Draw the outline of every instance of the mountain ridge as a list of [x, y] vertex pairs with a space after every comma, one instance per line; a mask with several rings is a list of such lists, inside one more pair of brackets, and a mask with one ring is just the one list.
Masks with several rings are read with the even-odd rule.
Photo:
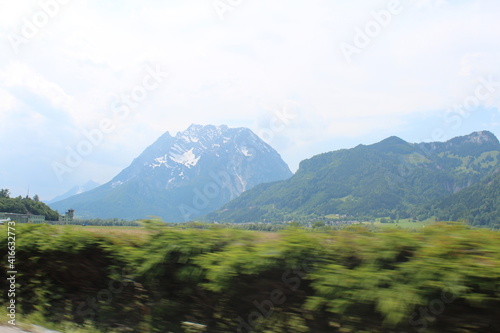
[[420, 205], [445, 197], [477, 183], [499, 163], [500, 145], [497, 138], [490, 132], [480, 131], [439, 143], [412, 144], [396, 137], [390, 137], [372, 145], [359, 145], [353, 148], [323, 153], [302, 161], [295, 175], [284, 181], [258, 186], [225, 205], [218, 211], [206, 215], [208, 221], [246, 222], [290, 219], [307, 216], [316, 217], [336, 213], [360, 216], [385, 216], [394, 215], [415, 216]]
[[73, 187], [69, 190], [62, 194], [57, 196], [50, 200], [46, 201], [47, 204], [49, 204], [57, 202], [78, 194], [91, 190], [99, 186], [100, 186], [100, 184], [91, 180], [88, 181], [88, 182], [82, 185], [78, 185]]
[[129, 219], [145, 218], [151, 215], [157, 215], [170, 222], [185, 221], [215, 209], [256, 185], [265, 182], [285, 179], [293, 175], [278, 153], [250, 130], [244, 127], [230, 128], [225, 125], [216, 126], [191, 124], [185, 131], [179, 132], [174, 136], [167, 132], [160, 136], [154, 143], [149, 146], [124, 169], [108, 182], [91, 191], [52, 204], [51, 206], [60, 209], [74, 208], [77, 215], [87, 218], [97, 217], [106, 218], [113, 217]]

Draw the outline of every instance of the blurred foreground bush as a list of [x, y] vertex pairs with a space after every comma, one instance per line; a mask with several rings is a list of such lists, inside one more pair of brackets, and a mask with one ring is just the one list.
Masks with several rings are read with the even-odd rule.
[[[347, 332], [500, 332], [500, 233], [491, 231], [471, 229], [461, 225], [439, 224], [414, 232], [404, 230], [370, 231], [358, 228], [327, 233], [314, 233], [301, 230], [288, 230], [278, 233], [259, 233], [226, 229], [177, 229], [149, 221], [147, 237], [131, 234], [109, 236], [72, 227], [58, 227], [42, 225], [17, 225], [17, 310], [26, 315], [35, 313], [53, 323], [70, 322], [83, 325], [91, 324], [104, 332]], [[0, 252], [3, 263], [7, 264], [5, 227], [1, 227]], [[6, 278], [0, 280], [2, 290], [7, 290]]]

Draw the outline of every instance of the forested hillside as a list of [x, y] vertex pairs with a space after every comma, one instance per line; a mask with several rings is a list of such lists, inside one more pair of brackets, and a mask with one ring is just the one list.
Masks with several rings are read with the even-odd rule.
[[500, 169], [497, 170], [478, 184], [474, 185], [440, 201], [436, 206], [426, 207], [429, 215], [432, 214], [441, 220], [463, 220], [475, 226], [482, 226], [500, 230]]
[[10, 191], [7, 189], [2, 189], [0, 192], [0, 212], [26, 214], [45, 215], [45, 219], [48, 220], [57, 221], [59, 217], [58, 212], [53, 210], [48, 206], [44, 203], [39, 200], [36, 194], [33, 199], [28, 197], [22, 198], [21, 196], [14, 198], [10, 198]]
[[455, 138], [447, 142], [412, 144], [394, 136], [373, 145], [360, 145], [354, 148], [321, 154], [301, 162], [299, 169], [292, 178], [282, 181], [258, 186], [244, 193], [238, 198], [225, 205], [218, 211], [207, 215], [205, 220], [231, 222], [270, 221], [292, 220], [299, 216], [317, 217], [335, 213], [359, 216], [425, 219], [429, 213], [421, 209], [479, 182], [500, 166], [500, 143], [492, 133], [484, 131], [473, 133], [467, 136]]

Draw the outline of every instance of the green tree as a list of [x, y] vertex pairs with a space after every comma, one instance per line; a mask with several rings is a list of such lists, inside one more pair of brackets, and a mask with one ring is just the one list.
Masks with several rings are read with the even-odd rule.
[[324, 225], [326, 224], [322, 221], [317, 221], [313, 223], [313, 228], [318, 228], [326, 226]]

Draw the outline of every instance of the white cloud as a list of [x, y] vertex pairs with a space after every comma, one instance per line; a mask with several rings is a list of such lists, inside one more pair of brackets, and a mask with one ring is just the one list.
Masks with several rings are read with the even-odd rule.
[[[109, 117], [114, 94], [129, 93], [143, 79], [145, 64], [158, 65], [171, 72], [171, 76], [139, 105], [131, 116], [116, 123], [116, 128], [85, 162], [75, 176], [59, 186], [65, 189], [85, 178], [109, 179], [166, 130], [172, 133], [185, 129], [191, 123], [225, 123], [231, 126], [248, 126], [258, 132], [272, 116], [271, 110], [292, 99], [300, 104], [300, 120], [278, 134], [272, 144], [294, 165], [328, 141], [330, 150], [358, 138], [359, 144], [378, 133], [393, 135], [415, 115], [443, 112], [473, 93], [479, 77], [492, 75], [500, 80], [500, 71], [497, 64], [500, 48], [494, 37], [500, 34], [497, 14], [500, 4], [492, 0], [460, 1], [426, 0], [402, 2], [403, 9], [348, 65], [338, 45], [353, 41], [356, 28], [362, 28], [373, 19], [372, 12], [386, 9], [390, 1], [380, 0], [349, 2], [319, 0], [311, 1], [243, 1], [221, 21], [210, 0], [184, 2], [180, 1], [73, 1], [61, 7], [57, 16], [15, 54], [6, 38], [11, 31], [19, 31], [24, 19], [41, 9], [37, 2], [16, 2], [0, 0], [0, 36], [6, 49], [0, 56], [0, 121], [13, 113], [32, 118], [40, 133], [50, 133], [48, 143], [38, 142], [41, 151], [54, 149], [64, 155], [64, 144], [73, 144], [82, 139], [81, 129], [94, 129], [102, 118]], [[60, 112], [48, 120], [35, 115], [48, 111], [39, 104], [21, 97], [19, 87], [37, 96]], [[498, 92], [485, 101], [486, 107], [499, 108], [500, 96]], [[51, 133], [55, 125], [63, 134]]]
[[22, 22], [22, 18], [32, 13], [33, 8], [37, 5], [35, 0], [16, 1], [4, 0], [0, 0], [0, 8], [3, 8], [0, 12], [0, 27], [4, 29], [9, 30], [15, 31], [19, 26]]
[[4, 87], [25, 88], [37, 95], [48, 100], [54, 108], [59, 108], [71, 111], [72, 98], [66, 94], [64, 90], [58, 85], [47, 80], [37, 73], [32, 70], [25, 64], [16, 61], [8, 64], [3, 71], [0, 71], [0, 82]]
[[[0, 88], [0, 102], [1, 100], [0, 107], [0, 117], [7, 114], [7, 112], [12, 111], [17, 106], [17, 102], [14, 96], [12, 96], [9, 92], [4, 89]], [[0, 120], [1, 122], [1, 117]]]

